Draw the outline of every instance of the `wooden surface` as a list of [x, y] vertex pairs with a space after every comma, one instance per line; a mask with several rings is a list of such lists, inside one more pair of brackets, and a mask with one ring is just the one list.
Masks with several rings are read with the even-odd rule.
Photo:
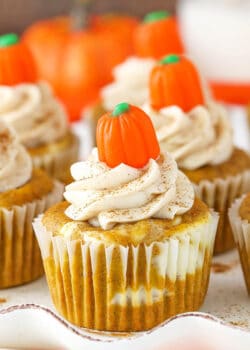
[[[35, 20], [48, 17], [67, 13], [72, 9], [73, 1], [71, 0], [0, 0], [0, 33], [11, 31], [15, 31], [19, 32], [21, 31]], [[120, 11], [142, 16], [149, 11], [161, 9], [167, 9], [173, 11], [174, 9], [175, 0], [94, 0], [92, 8], [94, 12], [115, 11]]]

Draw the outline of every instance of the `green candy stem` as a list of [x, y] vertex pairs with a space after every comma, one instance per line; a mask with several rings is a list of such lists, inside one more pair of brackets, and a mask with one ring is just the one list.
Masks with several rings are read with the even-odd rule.
[[116, 105], [112, 113], [112, 116], [116, 117], [128, 111], [129, 111], [130, 107], [128, 103], [124, 102], [122, 103], [118, 103], [120, 104]]
[[170, 17], [170, 13], [166, 11], [162, 10], [163, 11], [156, 11], [149, 13], [145, 16], [143, 21], [144, 23], [148, 23], [157, 21], [165, 19], [169, 17]]
[[6, 47], [14, 45], [18, 43], [19, 42], [19, 38], [16, 34], [12, 33], [10, 33], [0, 36], [0, 47]]
[[161, 64], [169, 64], [178, 63], [180, 60], [180, 56], [173, 54], [169, 55], [168, 55], [163, 58], [158, 62]]

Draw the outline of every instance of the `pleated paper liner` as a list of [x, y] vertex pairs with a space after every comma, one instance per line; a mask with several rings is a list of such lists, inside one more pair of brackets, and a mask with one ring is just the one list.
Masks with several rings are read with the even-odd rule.
[[234, 237], [238, 250], [240, 258], [246, 284], [247, 289], [250, 296], [250, 224], [247, 220], [242, 220], [239, 214], [239, 209], [245, 196], [244, 194], [240, 199], [237, 199], [229, 210], [229, 217]]
[[201, 181], [199, 184], [195, 185], [197, 196], [205, 202], [209, 207], [213, 209], [220, 214], [220, 216], [217, 233], [216, 235], [214, 253], [217, 254], [225, 252], [234, 248], [235, 244], [232, 231], [228, 217], [228, 210], [232, 204], [234, 200], [250, 190], [250, 171], [246, 171], [241, 174], [234, 176], [230, 176], [225, 179], [217, 179], [214, 181]]
[[35, 200], [22, 206], [16, 206], [9, 210], [2, 208], [0, 210], [0, 288], [5, 288], [20, 285], [34, 280], [43, 275], [44, 271], [39, 247], [33, 230], [32, 223], [33, 219], [52, 205], [60, 201], [62, 197], [63, 189], [63, 185], [56, 180], [53, 191], [40, 200]]
[[180, 234], [171, 237], [162, 242], [156, 242], [149, 245], [141, 244], [137, 246], [105, 245], [99, 241], [84, 243], [79, 240], [72, 240], [64, 236], [55, 236], [46, 230], [42, 223], [42, 215], [34, 221], [34, 226], [41, 250], [48, 283], [53, 301], [58, 312], [68, 320], [77, 326], [106, 331], [140, 331], [149, 329], [162, 322], [175, 314], [198, 309], [202, 304], [207, 291], [210, 272], [210, 266], [218, 220], [218, 214], [212, 213], [207, 223], [198, 224]]
[[77, 136], [72, 134], [72, 143], [68, 147], [60, 148], [57, 152], [53, 153], [48, 153], [36, 155], [34, 156], [32, 153], [32, 157], [34, 168], [39, 168], [44, 170], [51, 176], [59, 180], [64, 183], [69, 183], [72, 179], [70, 173], [70, 166], [79, 159], [79, 140]]

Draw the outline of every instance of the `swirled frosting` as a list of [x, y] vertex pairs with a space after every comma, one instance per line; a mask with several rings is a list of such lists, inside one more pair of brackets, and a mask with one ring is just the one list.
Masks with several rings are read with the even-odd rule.
[[21, 84], [13, 87], [5, 86], [0, 86], [0, 120], [3, 120], [15, 129], [16, 132], [21, 143], [30, 148], [46, 144], [58, 140], [66, 134], [67, 130], [67, 118], [63, 107], [56, 99], [53, 95], [51, 90], [46, 83], [39, 83], [37, 84]]
[[110, 110], [114, 108], [121, 101], [126, 101], [131, 104], [136, 105], [140, 105], [146, 102], [149, 96], [149, 92], [148, 85], [150, 73], [155, 63], [154, 59], [144, 59], [133, 57], [129, 58], [123, 63], [115, 67], [113, 72], [114, 78], [114, 82], [104, 87], [101, 91], [101, 96], [103, 103], [105, 109]]
[[32, 163], [31, 159], [29, 155], [23, 146], [18, 142], [16, 134], [12, 129], [7, 126], [4, 122], [0, 121], [0, 192], [4, 192], [21, 186], [27, 182], [31, 178], [32, 170]]
[[160, 141], [161, 150], [170, 152], [177, 162], [180, 167], [184, 169], [193, 170], [201, 167], [205, 165], [214, 165], [222, 163], [228, 160], [232, 154], [233, 150], [233, 137], [232, 130], [227, 113], [224, 107], [214, 102], [209, 102], [208, 107], [200, 106], [196, 107], [188, 113], [184, 113], [179, 107], [175, 106], [164, 108], [159, 111], [153, 110], [149, 104], [145, 104], [142, 108], [150, 117], [154, 125], [159, 143]]
[[173, 158], [167, 153], [161, 154], [158, 160], [150, 159], [147, 165], [143, 169], [138, 169], [122, 164], [114, 168], [110, 168], [104, 163], [99, 161], [97, 149], [94, 149], [89, 159], [84, 162], [79, 162], [72, 165], [71, 170], [72, 175], [75, 181], [66, 187], [64, 195], [66, 200], [71, 204], [66, 210], [66, 215], [74, 220], [88, 221], [94, 226], [100, 226], [104, 229], [111, 229], [116, 223], [128, 223], [150, 218], [155, 218], [172, 219], [177, 215], [183, 214], [191, 208], [194, 201], [194, 191], [192, 185], [184, 174], [178, 170], [177, 165]]

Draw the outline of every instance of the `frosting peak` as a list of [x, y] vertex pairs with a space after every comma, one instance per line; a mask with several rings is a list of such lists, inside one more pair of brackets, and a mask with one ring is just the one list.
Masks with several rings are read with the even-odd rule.
[[199, 168], [205, 165], [214, 165], [222, 163], [229, 159], [233, 150], [233, 137], [232, 130], [227, 113], [222, 106], [214, 102], [209, 102], [207, 107], [203, 106], [198, 106], [194, 108], [188, 113], [183, 112], [181, 108], [175, 106], [163, 108], [159, 111], [154, 110], [149, 104], [144, 105], [142, 109], [149, 115], [155, 128], [158, 140], [160, 142], [161, 150], [170, 152], [173, 156], [181, 168], [192, 170]]
[[113, 72], [114, 76], [114, 82], [106, 86], [101, 90], [101, 94], [104, 106], [108, 110], [112, 109], [121, 101], [125, 100], [134, 105], [138, 106], [144, 103], [148, 99], [149, 95], [149, 91], [148, 86], [150, 73], [155, 63], [153, 59], [148, 58], [142, 59], [143, 58], [129, 57], [126, 61], [119, 65], [115, 67]]
[[45, 83], [41, 83], [37, 84], [20, 84], [14, 87], [6, 86], [0, 86], [0, 98], [1, 102], [0, 107], [0, 120], [4, 121], [14, 128], [17, 133], [19, 140], [27, 147], [35, 147], [55, 141], [65, 135], [67, 131], [67, 118], [64, 110], [61, 104], [55, 99], [49, 86]]
[[24, 184], [31, 178], [32, 170], [32, 162], [30, 156], [22, 145], [18, 143], [16, 134], [13, 130], [7, 127], [5, 123], [0, 121], [0, 192], [4, 192], [9, 190], [14, 189]]
[[182, 214], [187, 211], [192, 207], [194, 199], [194, 192], [191, 184], [184, 174], [179, 171], [176, 163], [169, 154], [163, 154], [156, 160], [150, 159], [147, 165], [143, 168], [137, 169], [124, 164], [120, 164], [114, 168], [109, 168], [106, 164], [99, 161], [97, 149], [94, 149], [88, 161], [75, 163], [70, 170], [75, 181], [66, 187], [65, 199], [72, 204], [66, 209], [66, 215], [75, 220], [89, 221], [94, 226], [100, 226], [104, 229], [110, 229], [117, 223], [127, 223], [150, 218], [161, 218], [172, 219], [177, 215]]

